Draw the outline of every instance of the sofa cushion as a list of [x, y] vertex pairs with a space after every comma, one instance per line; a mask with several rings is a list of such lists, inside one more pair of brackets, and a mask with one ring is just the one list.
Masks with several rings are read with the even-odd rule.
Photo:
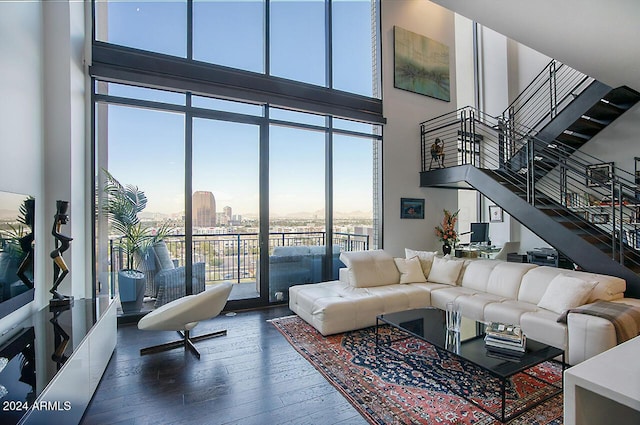
[[447, 302], [456, 301], [457, 298], [464, 295], [472, 295], [480, 292], [473, 290], [457, 286], [446, 285], [441, 289], [435, 289], [431, 291], [431, 305], [440, 309], [445, 310]]
[[486, 291], [488, 280], [490, 275], [493, 270], [500, 262], [495, 260], [478, 260], [476, 261], [469, 262], [462, 275], [461, 286], [482, 291]]
[[309, 246], [275, 246], [272, 255], [275, 256], [296, 256], [309, 255]]
[[426, 279], [428, 277], [433, 263], [433, 259], [438, 253], [438, 251], [418, 251], [407, 248], [405, 248], [405, 258], [409, 259], [417, 256], [419, 258], [423, 273]]
[[533, 268], [538, 266], [534, 264], [524, 263], [517, 263], [501, 262], [493, 268], [488, 280], [486, 291], [490, 293], [511, 299], [516, 299], [521, 281], [526, 272]]
[[501, 302], [488, 304], [484, 310], [484, 320], [488, 321], [512, 324], [519, 324], [521, 317], [524, 313], [538, 311], [539, 309], [536, 304], [513, 300], [506, 300]]
[[427, 307], [431, 304], [430, 292], [418, 286], [399, 284], [397, 285], [390, 285], [367, 288], [371, 296], [379, 298], [383, 304], [383, 309], [382, 313], [389, 313], [414, 309]]
[[565, 324], [556, 322], [560, 314], [546, 310], [541, 309], [534, 312], [528, 312], [521, 314], [520, 323], [523, 333], [529, 338], [564, 350], [567, 350], [567, 329]]
[[400, 284], [426, 282], [426, 279], [423, 273], [419, 258], [417, 256], [409, 259], [395, 258], [394, 261], [400, 273]]
[[290, 306], [293, 311], [306, 321], [315, 327], [321, 334], [326, 335], [372, 326], [376, 323], [376, 315], [384, 311], [383, 299], [375, 296], [364, 297], [356, 300], [339, 296], [337, 292], [338, 288], [343, 285], [341, 282], [333, 281], [323, 283], [293, 286], [289, 290]]
[[[326, 246], [324, 245], [315, 245], [313, 246], [309, 246], [308, 249], [308, 254], [311, 255], [325, 255], [326, 253]], [[332, 253], [335, 254], [339, 254], [340, 252], [340, 246], [338, 245], [333, 245], [332, 248]], [[274, 251], [275, 253], [275, 248]]]
[[171, 258], [171, 255], [165, 242], [166, 241], [159, 241], [153, 245], [153, 249], [155, 253], [156, 259], [160, 270], [170, 270], [176, 268]]
[[561, 314], [569, 309], [577, 307], [585, 303], [594, 287], [598, 283], [594, 281], [589, 282], [585, 280], [578, 278], [560, 274], [553, 279], [550, 283], [541, 299], [537, 305], [542, 308]]
[[526, 302], [537, 305], [544, 294], [549, 284], [555, 277], [563, 272], [563, 269], [559, 269], [554, 267], [545, 266], [541, 266], [530, 270], [523, 276], [517, 299], [520, 301]]
[[466, 295], [462, 295], [456, 298], [454, 302], [458, 304], [463, 316], [478, 321], [486, 321], [484, 312], [486, 307], [491, 304], [500, 304], [505, 298], [495, 295], [487, 293], [480, 293]]
[[464, 261], [446, 258], [434, 257], [432, 266], [428, 278], [429, 282], [446, 284], [451, 285], [456, 285], [460, 273], [464, 264]]
[[391, 255], [382, 250], [372, 250], [366, 251], [341, 252], [340, 259], [349, 269], [349, 280], [350, 284], [356, 287], [369, 287], [393, 284], [398, 284], [400, 280], [400, 274]]

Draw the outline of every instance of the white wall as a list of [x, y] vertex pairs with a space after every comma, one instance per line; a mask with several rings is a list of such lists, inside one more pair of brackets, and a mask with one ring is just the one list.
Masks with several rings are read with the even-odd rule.
[[527, 0], [431, 0], [495, 30], [513, 39], [559, 60], [568, 65], [613, 87], [626, 85], [640, 91], [640, 44], [636, 42], [640, 37], [640, 2], [633, 0], [600, 1], [596, 0], [539, 0], [535, 1]]
[[[640, 147], [638, 142], [640, 126], [640, 104], [637, 104], [627, 111], [619, 118], [599, 133], [580, 149], [581, 151], [600, 159], [604, 162], [614, 162], [615, 169], [621, 169], [633, 174], [634, 169], [634, 157], [640, 157]], [[623, 178], [633, 179], [630, 175]]]
[[[40, 202], [42, 198], [43, 172], [42, 137], [43, 133], [42, 84], [41, 75], [43, 70], [42, 5], [38, 2], [0, 2], [0, 56], [2, 63], [2, 78], [0, 78], [0, 148], [0, 190], [33, 195], [36, 199], [36, 216], [35, 221], [36, 237], [44, 238], [45, 232], [37, 229], [44, 229], [44, 208]], [[15, 323], [31, 313], [32, 305], [25, 307], [0, 321], [0, 331], [6, 328], [5, 323]], [[35, 278], [41, 280], [45, 273], [44, 255], [48, 255], [43, 248], [36, 251]]]
[[56, 199], [71, 200], [70, 225], [64, 226], [61, 232], [74, 238], [70, 249], [64, 256], [72, 271], [59, 289], [61, 293], [84, 297], [87, 282], [85, 266], [89, 260], [91, 251], [86, 249], [88, 234], [84, 223], [88, 213], [85, 174], [87, 153], [85, 101], [86, 81], [83, 70], [84, 24], [85, 15], [84, 2], [55, 2], [27, 1], [21, 2], [0, 2], [0, 56], [2, 60], [3, 77], [0, 81], [0, 123], [0, 190], [31, 194], [36, 197], [35, 237], [36, 241], [35, 284], [35, 300], [31, 304], [0, 321], [0, 331], [21, 320], [33, 311], [46, 306], [52, 295], [48, 292], [52, 285], [53, 267], [49, 254], [55, 245], [51, 233]]
[[[456, 109], [456, 94], [454, 14], [434, 4], [421, 0], [382, 1], [381, 19], [383, 108], [387, 123], [384, 127], [383, 158], [383, 247], [394, 256], [404, 256], [404, 248], [437, 250], [442, 248], [434, 233], [434, 227], [441, 221], [443, 208], [455, 211], [457, 207], [457, 190], [419, 188], [420, 154], [420, 122]], [[451, 102], [447, 102], [418, 94], [394, 88], [393, 73], [393, 25], [428, 37], [450, 47]], [[400, 200], [404, 197], [425, 199], [425, 219], [400, 219]]]
[[508, 89], [508, 83], [509, 79], [507, 61], [507, 38], [486, 27], [479, 26], [480, 71], [480, 87], [481, 99], [480, 108], [483, 112], [493, 116], [499, 116], [507, 107], [509, 102]]

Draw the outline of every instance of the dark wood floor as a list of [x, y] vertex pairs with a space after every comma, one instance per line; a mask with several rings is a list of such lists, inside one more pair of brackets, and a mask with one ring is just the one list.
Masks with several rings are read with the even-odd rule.
[[229, 335], [196, 343], [202, 355], [200, 360], [181, 349], [140, 357], [138, 349], [174, 340], [177, 334], [171, 332], [139, 331], [135, 325], [119, 326], [116, 350], [81, 423], [88, 425], [124, 424], [129, 425], [154, 424], [296, 424], [363, 424], [367, 423], [336, 389], [331, 386], [308, 362], [297, 353], [280, 333], [266, 320], [293, 314], [286, 306], [239, 313], [231, 317], [222, 315], [212, 320], [200, 323], [192, 333], [196, 335], [224, 328]]

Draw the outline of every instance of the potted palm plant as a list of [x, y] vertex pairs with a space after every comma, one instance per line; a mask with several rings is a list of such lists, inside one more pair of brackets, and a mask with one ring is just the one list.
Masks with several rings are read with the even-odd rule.
[[118, 271], [118, 287], [123, 313], [137, 312], [141, 310], [145, 289], [145, 274], [141, 271], [136, 269], [138, 263], [149, 252], [148, 248], [165, 237], [168, 231], [167, 227], [163, 225], [155, 232], [140, 221], [139, 215], [145, 208], [147, 204], [147, 199], [144, 193], [136, 186], [128, 184], [123, 185], [107, 171], [103, 170], [106, 177], [105, 192], [107, 196], [103, 208], [111, 225], [113, 230], [121, 235], [116, 247], [122, 250], [126, 258], [126, 267]]

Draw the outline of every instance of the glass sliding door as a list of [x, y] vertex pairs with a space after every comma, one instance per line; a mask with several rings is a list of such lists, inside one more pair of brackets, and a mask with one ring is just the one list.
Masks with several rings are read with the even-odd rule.
[[259, 159], [260, 129], [258, 125], [199, 118], [193, 118], [192, 165], [192, 197], [193, 267], [203, 269], [207, 285], [225, 281], [231, 281], [234, 285], [229, 300], [238, 300], [260, 297], [259, 270]]
[[269, 133], [269, 298], [271, 302], [284, 301], [288, 299], [288, 289], [291, 285], [325, 281], [323, 262], [326, 244], [325, 203], [325, 131], [315, 131], [306, 129], [276, 126], [271, 125]]
[[[98, 176], [102, 175], [102, 183], [106, 177], [105, 170], [130, 193], [136, 191], [145, 195], [136, 198], [135, 203], [140, 206], [137, 216], [139, 221], [138, 230], [133, 229], [128, 239], [123, 232], [123, 226], [114, 226], [112, 219], [108, 228], [108, 240], [98, 243], [108, 245], [108, 254], [114, 292], [119, 293], [123, 312], [135, 314], [156, 308], [185, 295], [184, 271], [179, 268], [185, 263], [184, 182], [184, 152], [185, 114], [111, 104], [107, 106], [99, 124], [99, 141]], [[132, 268], [140, 272], [144, 281], [144, 293], [139, 293], [122, 275], [121, 270]], [[138, 237], [138, 244], [133, 250], [127, 242]], [[101, 209], [99, 219], [106, 224], [105, 211]], [[109, 201], [116, 200], [118, 196], [109, 190]], [[100, 189], [104, 193], [104, 182]]]

